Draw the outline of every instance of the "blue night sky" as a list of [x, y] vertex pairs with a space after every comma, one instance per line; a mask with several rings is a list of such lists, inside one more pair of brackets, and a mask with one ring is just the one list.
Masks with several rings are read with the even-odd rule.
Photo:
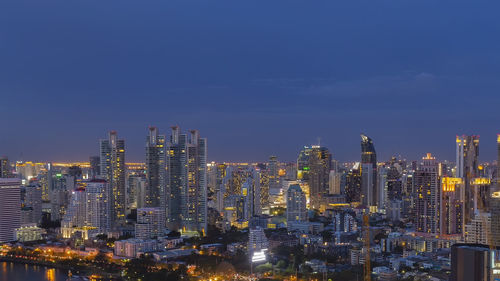
[[440, 159], [454, 159], [456, 134], [477, 134], [481, 136], [481, 161], [495, 160], [496, 134], [500, 132], [500, 1], [372, 0], [368, 1], [346, 0], [245, 0], [77, 1], [40, 1], [6, 0], [0, 2], [0, 153], [12, 158], [37, 161], [86, 160], [98, 151], [97, 140], [113, 129], [127, 141], [128, 161], [143, 161], [145, 137], [148, 125], [157, 125], [163, 134], [174, 124], [185, 130], [196, 128], [208, 139], [210, 161], [265, 161], [269, 155], [276, 155], [282, 160], [294, 160], [302, 145], [317, 143], [318, 136], [341, 162], [360, 159], [360, 133], [364, 132], [373, 139], [381, 161], [400, 154], [410, 159], [420, 158], [425, 152], [433, 152]]

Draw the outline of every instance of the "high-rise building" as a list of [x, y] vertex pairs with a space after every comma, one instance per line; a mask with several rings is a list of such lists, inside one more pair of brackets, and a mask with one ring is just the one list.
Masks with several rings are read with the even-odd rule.
[[416, 169], [414, 176], [414, 181], [416, 201], [416, 231], [422, 233], [439, 234], [439, 212], [440, 188], [438, 174], [438, 165], [435, 158], [429, 153], [423, 159], [423, 163]]
[[366, 207], [376, 206], [377, 202], [377, 158], [375, 148], [372, 140], [367, 136], [362, 134], [361, 137], [361, 203]]
[[264, 229], [258, 226], [250, 229], [249, 234], [249, 238], [248, 251], [250, 255], [250, 256], [255, 252], [257, 252], [268, 249], [269, 245], [269, 243], [264, 231]]
[[268, 163], [268, 169], [269, 185], [269, 189], [271, 190], [275, 190], [280, 188], [279, 166], [279, 164], [276, 156], [271, 156]]
[[342, 173], [335, 169], [331, 169], [329, 175], [329, 194], [337, 195], [341, 194], [341, 179]]
[[100, 174], [100, 157], [98, 156], [91, 156], [89, 159], [90, 167], [89, 174], [89, 178], [95, 178], [99, 176]]
[[245, 219], [250, 220], [254, 216], [258, 216], [262, 214], [260, 198], [261, 200], [260, 177], [260, 172], [257, 168], [253, 168], [249, 176], [243, 184], [241, 188], [242, 190], [242, 195], [245, 199]]
[[78, 231], [82, 232], [85, 240], [101, 233], [107, 233], [111, 228], [111, 205], [109, 200], [110, 188], [105, 179], [92, 179], [92, 180], [79, 182], [77, 188], [71, 192], [70, 201], [66, 212], [61, 222], [61, 231], [64, 238], [70, 238], [72, 234]]
[[82, 183], [83, 187], [84, 186], [86, 198], [86, 219], [85, 226], [92, 227], [96, 228], [98, 233], [105, 233], [110, 230], [111, 225], [110, 210], [110, 203], [108, 199], [109, 190], [109, 186], [105, 180], [101, 179], [93, 179]]
[[463, 216], [464, 214], [464, 183], [462, 178], [441, 177], [441, 187], [442, 185], [440, 200], [440, 228], [441, 234], [448, 235], [463, 234], [464, 226], [465, 225]]
[[146, 208], [141, 208], [137, 210], [137, 222], [135, 226], [135, 234], [136, 238], [143, 239], [148, 239], [155, 238], [162, 235], [164, 233], [165, 225], [164, 211], [159, 207], [148, 207]]
[[205, 138], [200, 138], [198, 131], [192, 130], [189, 135], [181, 134], [179, 127], [175, 126], [172, 129], [172, 134], [167, 149], [167, 193], [169, 197], [167, 201], [168, 211], [168, 226], [172, 229], [181, 229], [187, 231], [206, 231], [207, 203], [207, 143]]
[[33, 182], [25, 187], [25, 191], [23, 207], [25, 208], [29, 208], [32, 210], [30, 220], [29, 218], [29, 223], [33, 223], [37, 224], [41, 223], [42, 215], [42, 189], [41, 185], [37, 182]]
[[381, 212], [385, 212], [390, 206], [390, 202], [393, 200], [388, 200], [388, 168], [384, 167], [381, 167], [377, 173], [378, 179], [377, 184], [378, 182], [377, 195], [377, 204], [378, 210]]
[[129, 200], [128, 204], [130, 209], [137, 209], [146, 207], [146, 181], [143, 175], [130, 175], [128, 178], [129, 192], [128, 190], [129, 197], [128, 195]]
[[19, 179], [10, 178], [8, 179], [4, 178], [0, 178], [0, 243], [8, 242], [16, 240], [15, 233], [15, 229], [20, 227], [21, 221], [21, 215], [20, 211], [21, 199], [20, 185], [21, 183]]
[[149, 134], [146, 143], [146, 205], [149, 207], [159, 207], [166, 209], [165, 195], [166, 197], [165, 188], [166, 184], [165, 180], [166, 174], [166, 157], [165, 136], [159, 135], [156, 127], [149, 127]]
[[125, 223], [126, 201], [125, 174], [126, 170], [125, 161], [125, 141], [118, 139], [116, 131], [110, 131], [108, 139], [100, 140], [100, 176], [104, 178], [108, 183], [110, 187], [109, 191], [109, 195], [111, 207], [111, 222], [114, 227]]
[[361, 198], [361, 174], [360, 163], [358, 162], [354, 164], [354, 165], [349, 171], [346, 175], [346, 182], [345, 187], [346, 201], [349, 203], [356, 202], [360, 202]]
[[479, 164], [478, 160], [479, 152], [479, 136], [464, 136], [456, 136], [456, 169], [455, 173], [457, 178], [463, 178], [465, 186], [465, 201], [464, 220], [467, 224], [474, 216], [474, 203], [476, 200], [470, 183], [473, 178], [479, 177], [479, 172], [478, 168]]
[[298, 184], [291, 184], [287, 191], [287, 205], [286, 212], [287, 222], [302, 222], [307, 221], [306, 197], [304, 193]]
[[451, 251], [451, 274], [450, 281], [487, 281], [496, 280], [494, 272], [499, 269], [495, 269], [498, 262], [496, 253], [499, 251], [490, 251], [488, 246], [477, 244], [453, 244]]
[[5, 156], [1, 156], [3, 157], [0, 157], [0, 178], [7, 178], [11, 177], [11, 172], [12, 168], [10, 165], [9, 159]]
[[464, 239], [466, 243], [470, 243], [488, 245], [490, 244], [490, 240], [491, 218], [491, 213], [483, 213], [476, 214], [475, 218], [465, 225], [464, 230]]
[[500, 192], [494, 192], [491, 196], [490, 206], [491, 218], [491, 232], [490, 236], [492, 241], [490, 243], [498, 247], [500, 246]]
[[332, 155], [326, 147], [316, 146], [306, 147], [300, 152], [297, 162], [297, 170], [298, 178], [307, 182], [309, 186], [310, 206], [314, 209], [320, 209], [320, 205], [323, 197], [327, 196], [329, 193], [329, 176], [331, 168], [331, 159]]

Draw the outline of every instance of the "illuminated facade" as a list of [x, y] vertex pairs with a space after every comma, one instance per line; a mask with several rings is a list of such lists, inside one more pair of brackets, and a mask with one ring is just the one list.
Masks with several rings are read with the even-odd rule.
[[150, 127], [146, 143], [146, 192], [145, 203], [147, 207], [158, 207], [161, 211], [162, 220], [165, 220], [165, 215], [167, 207], [166, 196], [166, 155], [165, 136], [159, 135], [156, 127]]
[[361, 203], [366, 207], [377, 206], [377, 158], [375, 148], [372, 140], [367, 136], [362, 134], [361, 137], [361, 198]]
[[298, 184], [291, 184], [287, 191], [287, 200], [286, 211], [287, 223], [294, 222], [302, 222], [307, 221], [306, 197], [304, 193]]
[[491, 196], [490, 210], [491, 212], [491, 234], [492, 244], [496, 246], [500, 246], [500, 192], [493, 192]]
[[16, 239], [15, 234], [15, 229], [19, 228], [21, 223], [21, 218], [20, 207], [21, 197], [20, 186], [21, 182], [17, 179], [10, 179], [0, 178], [0, 243], [13, 241]]
[[200, 138], [197, 130], [191, 130], [189, 136], [186, 134], [180, 134], [180, 128], [175, 125], [172, 129], [172, 134], [167, 149], [167, 193], [169, 197], [167, 200], [168, 209], [167, 220], [169, 228], [174, 229], [180, 229], [184, 231], [206, 231], [207, 215], [207, 143], [205, 138]]
[[350, 169], [346, 176], [346, 183], [345, 188], [346, 198], [346, 202], [350, 203], [355, 202], [360, 202], [361, 198], [361, 174], [360, 163], [358, 162]]
[[11, 177], [11, 168], [9, 160], [7, 157], [3, 156], [4, 157], [0, 157], [0, 178], [7, 178]]
[[440, 192], [440, 187], [438, 175], [438, 165], [434, 157], [429, 152], [426, 157], [423, 157], [423, 163], [416, 169], [414, 176], [414, 181], [416, 201], [415, 207], [416, 209], [416, 232], [434, 234], [439, 234], [439, 214]]
[[126, 167], [125, 166], [125, 141], [118, 139], [116, 131], [111, 131], [109, 134], [109, 138], [104, 140], [100, 140], [100, 175], [107, 181], [110, 186], [110, 193], [109, 195], [111, 207], [111, 221], [113, 226], [123, 225], [125, 223], [126, 201], [125, 174]]
[[320, 209], [320, 205], [323, 197], [329, 194], [329, 175], [331, 168], [331, 154], [326, 147], [316, 146], [307, 147], [307, 145], [299, 154], [297, 161], [297, 174], [298, 178], [307, 182], [309, 186], [310, 207], [314, 209]]
[[464, 222], [463, 218], [464, 212], [464, 183], [462, 178], [441, 177], [441, 184], [442, 190], [441, 190], [440, 213], [440, 228], [441, 234], [447, 235], [462, 234], [464, 229]]
[[474, 205], [475, 199], [472, 187], [471, 188], [470, 181], [474, 178], [479, 177], [478, 163], [479, 149], [479, 136], [464, 136], [456, 136], [456, 168], [455, 173], [457, 178], [463, 178], [465, 185], [465, 199], [465, 209], [464, 218], [466, 224], [474, 217]]

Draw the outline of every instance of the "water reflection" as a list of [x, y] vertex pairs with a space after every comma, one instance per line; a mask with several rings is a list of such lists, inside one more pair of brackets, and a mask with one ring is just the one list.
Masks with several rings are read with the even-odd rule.
[[0, 262], [0, 281], [8, 280], [9, 281], [64, 281], [68, 278], [61, 270], [52, 268], [48, 268], [43, 266], [32, 265], [26, 264], [20, 264], [8, 262]]

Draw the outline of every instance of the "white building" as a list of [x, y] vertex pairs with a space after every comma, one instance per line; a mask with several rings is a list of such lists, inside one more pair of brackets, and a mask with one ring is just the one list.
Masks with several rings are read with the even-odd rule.
[[21, 218], [20, 209], [21, 202], [20, 191], [20, 185], [21, 183], [19, 179], [7, 178], [0, 178], [0, 243], [4, 242], [8, 242], [16, 240], [15, 233], [15, 229], [20, 227], [20, 222]]
[[110, 211], [110, 206], [108, 198], [109, 191], [108, 190], [109, 187], [106, 181], [101, 179], [93, 179], [85, 183], [86, 207], [86, 218], [85, 225], [89, 227], [95, 227], [99, 233], [105, 233], [110, 230], [111, 220], [109, 215]]
[[153, 240], [145, 240], [133, 238], [131, 239], [115, 241], [114, 252], [116, 256], [131, 258], [135, 258], [140, 256], [142, 254], [157, 251], [158, 249], [158, 245], [157, 241]]
[[250, 229], [249, 233], [249, 237], [248, 252], [251, 253], [263, 250], [268, 249], [269, 245], [268, 240], [266, 236], [263, 228], [257, 226], [256, 228]]
[[17, 241], [22, 242], [26, 242], [42, 240], [42, 235], [46, 233], [46, 231], [35, 224], [34, 223], [32, 224], [23, 225], [19, 228], [15, 229], [16, 239]]

